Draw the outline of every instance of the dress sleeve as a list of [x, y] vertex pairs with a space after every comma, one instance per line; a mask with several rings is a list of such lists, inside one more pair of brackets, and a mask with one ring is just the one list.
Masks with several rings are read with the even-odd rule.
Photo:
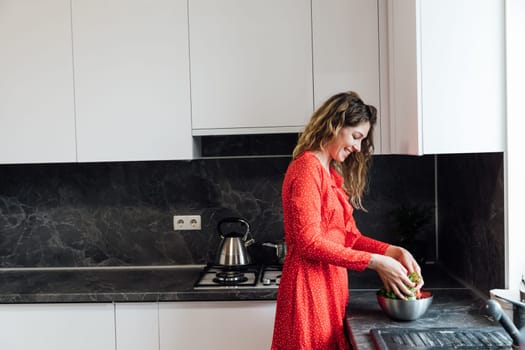
[[353, 248], [358, 250], [365, 251], [372, 253], [384, 255], [386, 251], [390, 244], [362, 235], [360, 235], [358, 239], [354, 242]]
[[358, 250], [332, 241], [326, 238], [325, 225], [321, 216], [321, 210], [322, 200], [321, 196], [322, 190], [322, 177], [318, 169], [314, 167], [305, 167], [300, 175], [295, 177], [290, 183], [287, 191], [284, 195], [283, 201], [293, 219], [291, 221], [291, 229], [287, 238], [301, 256], [308, 259], [320, 261], [354, 270], [362, 271], [367, 267], [371, 258], [371, 253], [366, 251]]

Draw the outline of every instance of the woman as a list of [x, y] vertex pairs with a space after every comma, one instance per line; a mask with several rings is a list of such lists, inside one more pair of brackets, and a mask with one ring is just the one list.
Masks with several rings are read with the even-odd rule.
[[411, 293], [407, 286], [421, 288], [423, 279], [417, 286], [408, 279], [407, 274], [416, 271], [420, 274], [420, 268], [410, 253], [404, 249], [363, 236], [357, 228], [352, 214], [354, 208], [363, 210], [362, 199], [368, 166], [373, 148], [373, 128], [376, 121], [376, 108], [365, 104], [355, 92], [344, 92], [329, 98], [313, 115], [301, 135], [293, 152], [293, 159], [283, 180], [282, 195], [285, 235], [288, 251], [283, 268], [278, 295], [272, 350], [282, 350], [317, 349], [321, 350], [348, 349], [343, 323], [348, 297], [347, 269], [361, 271], [368, 268], [376, 271], [387, 289], [404, 299]]

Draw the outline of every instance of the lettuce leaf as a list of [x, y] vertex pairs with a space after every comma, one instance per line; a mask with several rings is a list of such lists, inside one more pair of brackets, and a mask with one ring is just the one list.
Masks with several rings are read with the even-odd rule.
[[[394, 299], [401, 299], [392, 291], [387, 291], [385, 287], [383, 285], [377, 293], [377, 295], [387, 298]], [[414, 273], [408, 274], [408, 278], [413, 282], [417, 284], [419, 283], [421, 279], [420, 275], [416, 272], [412, 272]], [[416, 298], [416, 289], [412, 287], [408, 286], [407, 287], [410, 291], [412, 293], [406, 296], [408, 300], [415, 300]]]

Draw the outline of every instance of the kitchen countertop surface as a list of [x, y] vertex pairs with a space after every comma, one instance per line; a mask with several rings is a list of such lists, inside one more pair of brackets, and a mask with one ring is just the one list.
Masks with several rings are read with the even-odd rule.
[[247, 288], [237, 289], [233, 288], [208, 290], [194, 290], [193, 285], [198, 278], [203, 265], [184, 265], [171, 267], [133, 268], [54, 269], [4, 269], [0, 271], [0, 303], [64, 303], [87, 302], [146, 302], [169, 301], [207, 301], [230, 300], [276, 300], [277, 288]]
[[[198, 278], [204, 265], [180, 265], [178, 266], [79, 268], [54, 268], [49, 269], [9, 268], [0, 269], [0, 303], [41, 303], [106, 302], [206, 301], [223, 300], [276, 300], [277, 288], [239, 288], [196, 290], [192, 286]], [[365, 289], [376, 290], [382, 284], [375, 271], [367, 270], [363, 272], [349, 271], [349, 289]], [[457, 287], [458, 283], [437, 267], [431, 265], [424, 268], [426, 285], [445, 287]]]
[[[169, 267], [112, 268], [5, 269], [0, 269], [0, 304], [45, 303], [145, 302], [182, 301], [272, 300], [276, 300], [277, 288], [237, 288], [202, 290], [193, 290], [193, 285], [198, 278], [204, 265], [184, 265]], [[375, 272], [367, 270], [361, 273], [349, 271], [350, 300], [347, 309], [346, 325], [355, 349], [375, 349], [369, 331], [373, 328], [387, 328], [474, 327], [499, 326], [482, 315], [481, 309], [484, 304], [484, 298], [467, 289], [437, 266], [424, 266], [425, 289], [432, 291], [434, 298], [433, 303], [423, 317], [415, 321], [405, 322], [393, 321], [382, 312], [376, 300], [375, 294], [381, 283]]]
[[355, 349], [375, 349], [370, 333], [372, 328], [423, 328], [421, 329], [454, 327], [465, 328], [490, 327], [499, 327], [498, 323], [493, 322], [483, 315], [482, 309], [485, 302], [483, 298], [478, 296], [468, 289], [437, 289], [427, 288], [432, 292], [434, 297], [433, 302], [427, 311], [420, 319], [412, 321], [394, 321], [387, 317], [380, 308], [376, 300], [375, 292], [367, 291], [351, 291], [350, 302], [347, 308], [347, 314], [346, 325], [349, 330], [349, 336]]
[[[193, 285], [197, 280], [204, 265], [179, 265], [179, 266], [80, 268], [23, 269], [9, 268], [0, 269], [0, 303], [115, 302], [195, 301], [232, 300], [276, 300], [277, 288], [238, 288], [216, 289], [193, 289]], [[438, 266], [430, 265], [424, 267], [425, 288], [453, 289], [465, 289]], [[376, 273], [370, 270], [362, 272], [349, 271], [349, 290], [364, 291], [366, 295], [374, 295], [381, 283]], [[351, 303], [356, 300], [351, 292]]]
[[371, 328], [435, 328], [458, 327], [465, 328], [488, 327], [500, 327], [498, 323], [493, 322], [483, 315], [482, 309], [488, 296], [486, 297], [467, 288], [438, 265], [423, 265], [422, 271], [425, 284], [423, 289], [431, 291], [434, 297], [433, 302], [427, 311], [420, 319], [413, 321], [394, 321], [383, 313], [376, 299], [376, 293], [381, 282], [376, 273], [367, 269], [362, 273], [350, 272], [350, 286], [357, 284], [361, 288], [355, 289], [350, 288], [350, 299], [347, 309], [346, 325], [349, 332], [349, 336], [355, 349], [362, 350], [375, 349], [370, 333]]
[[[270, 300], [276, 300], [277, 288], [237, 288], [202, 290], [192, 289], [204, 265], [184, 265], [184, 266], [140, 268], [20, 269], [0, 269], [0, 304], [37, 303], [141, 302], [186, 301]], [[356, 272], [349, 272], [350, 301], [348, 306], [346, 324], [350, 329], [350, 337], [358, 350], [374, 348], [369, 332], [373, 328], [396, 327], [426, 328], [431, 327], [464, 327], [497, 326], [481, 314], [481, 308], [484, 303], [483, 297], [478, 296], [452, 278], [437, 266], [424, 267], [425, 289], [432, 291], [434, 296], [433, 303], [425, 315], [417, 321], [401, 322], [390, 320], [381, 310], [375, 298], [375, 294], [381, 283], [374, 271]]]

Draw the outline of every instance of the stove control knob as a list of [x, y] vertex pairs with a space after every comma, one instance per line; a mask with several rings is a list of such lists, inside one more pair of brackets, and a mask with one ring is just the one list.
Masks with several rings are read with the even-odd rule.
[[270, 279], [265, 277], [265, 278], [262, 279], [263, 286], [264, 285], [269, 285], [271, 284], [271, 280]]

